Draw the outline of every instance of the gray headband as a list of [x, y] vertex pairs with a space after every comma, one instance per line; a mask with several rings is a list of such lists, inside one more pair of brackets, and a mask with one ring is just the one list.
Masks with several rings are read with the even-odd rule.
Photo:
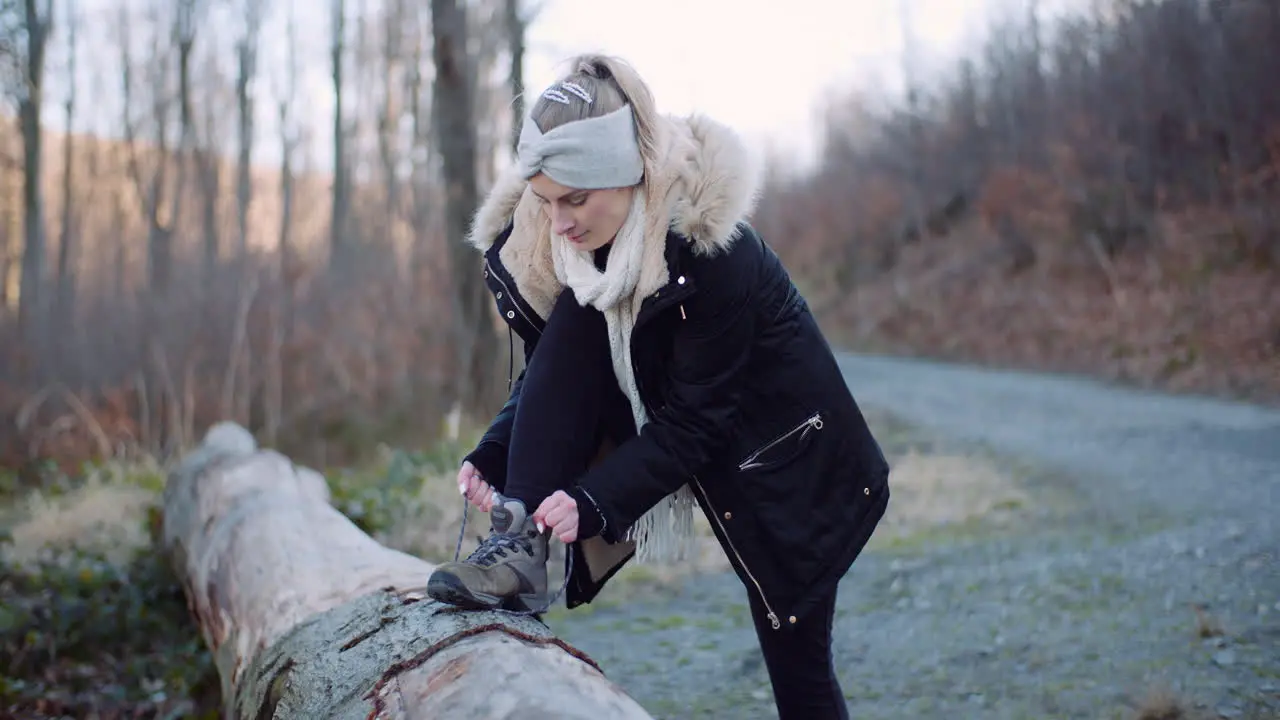
[[624, 106], [604, 116], [569, 122], [543, 134], [531, 117], [526, 117], [523, 123], [517, 149], [518, 162], [525, 179], [542, 172], [559, 184], [574, 189], [593, 189], [625, 187], [637, 184], [643, 176], [643, 162], [636, 137], [634, 117], [630, 106]]

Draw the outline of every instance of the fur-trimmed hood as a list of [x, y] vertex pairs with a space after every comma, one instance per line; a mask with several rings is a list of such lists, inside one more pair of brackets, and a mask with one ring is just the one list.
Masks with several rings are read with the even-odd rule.
[[[711, 255], [729, 247], [736, 238], [736, 227], [754, 208], [760, 185], [760, 172], [741, 138], [732, 129], [702, 115], [681, 117], [663, 115], [657, 131], [658, 160], [653, 167], [646, 166], [646, 186], [650, 199], [645, 222], [645, 244], [635, 298], [641, 299], [660, 289], [668, 280], [665, 249], [668, 230], [688, 240], [696, 254]], [[507, 226], [515, 223], [510, 235], [499, 251], [499, 258], [513, 278], [522, 297], [544, 320], [563, 287], [556, 278], [551, 253], [550, 224], [518, 169], [512, 168], [500, 177], [476, 213], [467, 241], [482, 252], [488, 251]]]

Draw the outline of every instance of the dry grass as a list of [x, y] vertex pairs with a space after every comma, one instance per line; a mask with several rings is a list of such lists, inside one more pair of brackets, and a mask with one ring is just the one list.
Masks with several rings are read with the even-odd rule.
[[1208, 612], [1207, 608], [1197, 603], [1193, 603], [1191, 606], [1196, 618], [1195, 634], [1197, 638], [1204, 639], [1218, 637], [1225, 635], [1225, 630], [1220, 620], [1214, 615]]
[[40, 493], [32, 493], [16, 509], [10, 542], [0, 548], [0, 558], [18, 565], [33, 562], [44, 556], [74, 549], [99, 554], [115, 564], [124, 565], [149, 542], [148, 513], [158, 500], [157, 492], [111, 472], [92, 475], [84, 485], [64, 495], [50, 497]]
[[[1012, 518], [1029, 504], [1029, 498], [1014, 478], [989, 460], [976, 456], [953, 454], [926, 454], [912, 450], [893, 460], [892, 492], [893, 499], [876, 537], [900, 538], [939, 528], [978, 521], [998, 524]], [[403, 504], [390, 528], [373, 536], [384, 544], [434, 562], [453, 560], [464, 506], [451, 474], [425, 477], [421, 492]], [[702, 512], [695, 512], [696, 541], [693, 556], [681, 563], [643, 565], [632, 562], [617, 576], [631, 587], [648, 585], [656, 589], [673, 587], [690, 576], [730, 570], [728, 561]], [[465, 556], [487, 532], [488, 518], [473, 507], [469, 511], [461, 555]], [[553, 542], [553, 563], [561, 565], [562, 546]]]
[[[407, 498], [396, 510], [386, 529], [372, 533], [374, 538], [385, 545], [437, 563], [453, 559], [464, 510], [464, 501], [458, 493], [453, 473], [429, 475], [423, 478], [421, 490], [414, 496]], [[486, 516], [471, 506], [467, 516], [467, 535], [473, 542], [475, 535], [487, 534], [488, 522]], [[469, 545], [464, 541], [463, 554], [468, 552]]]
[[[32, 561], [44, 554], [72, 548], [103, 552], [110, 560], [124, 563], [148, 542], [148, 512], [158, 504], [164, 470], [150, 463], [128, 467], [121, 465], [97, 473], [78, 489], [57, 497], [33, 493], [13, 513], [10, 544], [0, 548], [4, 558], [14, 562]], [[1026, 506], [1028, 497], [1011, 476], [983, 457], [952, 454], [928, 454], [911, 450], [893, 460], [893, 499], [876, 538], [899, 539], [942, 527], [979, 521], [1000, 523]], [[369, 534], [381, 543], [437, 563], [455, 557], [464, 508], [451, 472], [425, 474], [416, 493], [390, 490], [376, 502], [378, 516]], [[692, 575], [729, 570], [728, 561], [701, 512], [695, 512], [696, 543], [693, 557], [671, 566], [630, 563], [619, 576], [630, 587], [672, 588]], [[488, 516], [470, 507], [461, 552], [466, 555], [488, 531]], [[375, 485], [385, 469], [383, 463], [375, 463], [374, 469], [344, 482], [346, 488]], [[555, 542], [552, 551], [557, 574], [562, 563], [562, 547]], [[348, 509], [339, 498], [335, 503], [341, 511]]]
[[911, 450], [893, 461], [893, 471], [890, 479], [892, 498], [877, 536], [883, 539], [899, 539], [930, 530], [976, 522], [999, 524], [1006, 522], [1028, 506], [1029, 497], [1014, 477], [989, 460], [975, 455], [953, 454], [925, 454]]
[[1207, 720], [1206, 715], [1192, 707], [1190, 703], [1169, 688], [1161, 686], [1150, 689], [1147, 694], [1135, 708], [1130, 716], [1131, 720]]

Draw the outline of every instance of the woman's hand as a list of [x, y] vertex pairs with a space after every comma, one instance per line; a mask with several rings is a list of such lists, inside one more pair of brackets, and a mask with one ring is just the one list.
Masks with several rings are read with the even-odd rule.
[[494, 492], [492, 488], [483, 478], [483, 477], [470, 461], [463, 463], [458, 474], [457, 481], [460, 493], [472, 504], [485, 513], [492, 509]]
[[576, 540], [579, 527], [579, 514], [576, 501], [569, 495], [563, 491], [557, 491], [542, 502], [532, 516], [539, 528], [546, 527], [566, 545]]

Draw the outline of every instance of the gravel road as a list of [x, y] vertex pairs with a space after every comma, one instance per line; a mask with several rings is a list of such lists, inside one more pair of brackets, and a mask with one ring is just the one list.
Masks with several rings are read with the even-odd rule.
[[[994, 459], [1028, 500], [1001, 520], [930, 527], [906, 537], [877, 538], [842, 583], [836, 627], [835, 659], [853, 718], [1128, 718], [1155, 693], [1177, 699], [1206, 718], [1280, 719], [1280, 411], [1213, 400], [1136, 392], [1086, 380], [849, 355], [840, 358], [847, 378], [895, 458], [911, 452], [964, 452]], [[592, 656], [614, 680], [658, 718], [776, 718], [766, 675], [746, 610], [745, 591], [733, 575], [716, 571], [662, 591], [619, 582], [593, 606], [547, 617], [554, 631]]]

